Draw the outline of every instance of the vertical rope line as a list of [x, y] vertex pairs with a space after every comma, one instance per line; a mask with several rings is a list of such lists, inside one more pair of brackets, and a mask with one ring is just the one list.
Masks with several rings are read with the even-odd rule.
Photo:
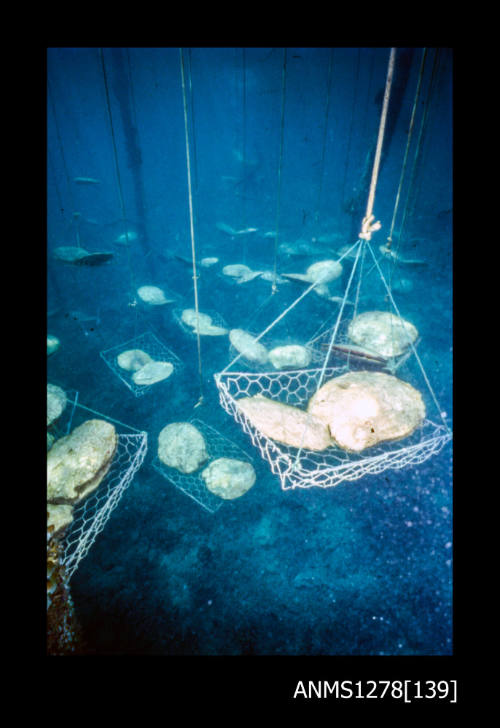
[[203, 379], [202, 368], [201, 343], [199, 329], [199, 311], [198, 298], [196, 256], [194, 225], [193, 200], [192, 189], [189, 139], [186, 87], [183, 50], [179, 47], [180, 57], [180, 64], [182, 88], [186, 153], [189, 209], [190, 226], [191, 248], [193, 271], [194, 297], [195, 304], [197, 337], [198, 368], [200, 395], [199, 399], [195, 407], [201, 405], [203, 401]]
[[[387, 240], [387, 247], [390, 248], [393, 241], [392, 236], [399, 205], [401, 191], [406, 171], [408, 157], [412, 136], [414, 123], [421, 87], [427, 52], [427, 48], [424, 48], [423, 50], [418, 79], [410, 122], [408, 131], [408, 135], [398, 188], [395, 200], [393, 215]], [[391, 263], [389, 271], [389, 287], [392, 287], [392, 280], [394, 271], [396, 267], [396, 259], [391, 259]], [[397, 245], [398, 249], [401, 241], [398, 238]]]
[[[117, 148], [112, 115], [106, 68], [104, 58], [103, 49], [101, 46], [99, 53], [101, 63], [105, 94], [107, 111], [110, 128], [117, 183], [122, 219], [125, 224], [127, 219], [126, 211], [122, 187]], [[127, 260], [130, 283], [130, 294], [134, 299], [135, 305], [135, 298], [136, 284], [131, 261], [131, 256], [130, 245], [127, 245]], [[138, 313], [137, 306], [133, 305], [135, 310], [133, 315], [134, 327], [134, 339], [137, 335]], [[128, 233], [127, 235], [127, 243], [128, 241]]]
[[419, 131], [410, 177], [410, 181], [406, 198], [404, 210], [399, 232], [398, 239], [401, 240], [409, 213], [410, 203], [410, 196], [414, 188], [417, 165], [420, 157], [430, 104], [437, 66], [438, 53], [436, 50], [430, 81]]
[[392, 220], [388, 237], [389, 246], [392, 241], [392, 235], [394, 228], [396, 215], [398, 210], [401, 191], [406, 169], [407, 162], [413, 129], [417, 106], [420, 94], [422, 80], [425, 64], [427, 52], [427, 48], [424, 47], [421, 61], [417, 86], [410, 122], [409, 126], [407, 142], [406, 146], [398, 188], [396, 196]]
[[[245, 48], [242, 48], [243, 81], [242, 107], [243, 121], [242, 138], [243, 171], [244, 175], [243, 182], [243, 197], [242, 201], [243, 205], [242, 214], [242, 228], [247, 229], [246, 192], [246, 180], [247, 176], [246, 171], [246, 92], [246, 61]], [[246, 236], [243, 236], [243, 263], [246, 264], [247, 244]]]
[[322, 154], [320, 168], [320, 178], [315, 217], [315, 222], [317, 223], [319, 219], [319, 215], [323, 185], [324, 177], [324, 167], [327, 138], [329, 114], [331, 91], [331, 84], [333, 65], [333, 54], [334, 50], [332, 47], [330, 56], [327, 81], [327, 94], [325, 112], [325, 120], [323, 133]]
[[192, 83], [192, 62], [191, 49], [188, 50], [188, 71], [189, 93], [191, 116], [191, 143], [193, 155], [194, 179], [194, 188], [196, 194], [198, 190], [198, 174], [197, 153], [195, 127], [195, 114]]
[[277, 289], [276, 283], [277, 277], [277, 265], [278, 245], [281, 197], [281, 189], [282, 167], [283, 157], [284, 135], [284, 116], [285, 108], [286, 86], [286, 73], [287, 49], [284, 47], [283, 54], [282, 81], [281, 108], [280, 133], [280, 146], [278, 172], [277, 207], [275, 233], [274, 258], [272, 291], [273, 295]]
[[396, 49], [392, 48], [390, 54], [382, 109], [380, 121], [372, 174], [365, 216], [365, 221], [372, 215], [374, 202], [379, 170], [388, 109], [390, 94], [394, 71]]

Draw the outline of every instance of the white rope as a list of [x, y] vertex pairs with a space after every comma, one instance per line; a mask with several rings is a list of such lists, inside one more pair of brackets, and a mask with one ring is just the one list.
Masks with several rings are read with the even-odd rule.
[[202, 404], [203, 400], [203, 382], [200, 335], [197, 279], [196, 254], [194, 228], [194, 221], [192, 191], [191, 172], [189, 142], [186, 92], [183, 53], [182, 48], [180, 48], [181, 79], [182, 81], [183, 103], [186, 151], [186, 155], [188, 186], [189, 208], [190, 225], [191, 247], [193, 270], [194, 298], [196, 317], [196, 327], [198, 358], [198, 366], [200, 393], [200, 397], [195, 408]]
[[284, 135], [285, 102], [286, 96], [286, 69], [287, 49], [285, 48], [283, 54], [282, 82], [281, 105], [280, 132], [280, 148], [279, 153], [278, 176], [276, 219], [274, 250], [273, 279], [272, 284], [272, 295], [277, 291], [277, 269], [278, 247], [281, 198], [282, 174]]
[[392, 48], [390, 54], [380, 122], [371, 180], [369, 193], [365, 215], [362, 224], [362, 228], [359, 237], [370, 241], [372, 232], [378, 230], [381, 226], [380, 222], [374, 222], [373, 208], [377, 183], [387, 116], [388, 107], [393, 76], [395, 61], [395, 48]]

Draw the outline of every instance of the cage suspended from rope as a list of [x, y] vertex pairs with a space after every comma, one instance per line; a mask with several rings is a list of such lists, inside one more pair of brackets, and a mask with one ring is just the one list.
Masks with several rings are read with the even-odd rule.
[[[417, 337], [415, 328], [402, 317], [370, 243], [371, 235], [382, 227], [374, 218], [373, 207], [396, 52], [392, 49], [390, 58], [367, 208], [358, 239], [338, 261], [355, 257], [333, 329], [318, 333], [309, 340], [307, 347], [312, 353], [312, 363], [320, 365], [316, 368], [266, 372], [228, 371], [243, 355], [238, 355], [223, 371], [214, 375], [221, 405], [241, 426], [280, 480], [282, 489], [337, 486], [340, 482], [357, 480], [368, 474], [378, 474], [389, 469], [398, 469], [422, 463], [439, 452], [453, 437], [416, 349]], [[383, 438], [379, 442], [356, 451], [340, 444], [332, 436], [326, 446], [315, 447], [308, 436], [314, 427], [314, 418], [307, 410], [311, 400], [325, 383], [350, 372], [390, 372], [387, 376], [394, 380], [397, 372], [398, 386], [416, 391], [422, 402], [422, 416], [416, 426], [403, 435]], [[250, 417], [241, 400], [257, 396], [258, 406], [276, 402], [293, 407], [298, 423], [292, 445], [289, 438], [281, 435], [285, 428], [280, 422], [272, 435], [264, 414], [261, 418]], [[351, 326], [358, 316], [360, 307], [362, 313], [382, 314], [389, 323], [385, 333], [388, 349], [372, 348], [356, 345]], [[319, 277], [255, 339], [259, 341], [305, 297], [323, 282]], [[354, 298], [354, 311], [346, 315], [346, 304]], [[372, 268], [365, 275], [367, 257]]]

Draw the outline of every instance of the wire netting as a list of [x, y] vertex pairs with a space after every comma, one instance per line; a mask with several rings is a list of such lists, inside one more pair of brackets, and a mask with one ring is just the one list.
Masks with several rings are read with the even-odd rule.
[[[109, 367], [114, 373], [133, 393], [137, 397], [144, 395], [152, 387], [163, 384], [171, 380], [174, 375], [183, 367], [182, 361], [151, 332], [147, 332], [128, 341], [104, 351], [100, 351], [100, 355]], [[161, 361], [170, 362], [173, 366], [172, 374], [167, 378], [155, 383], [147, 385], [140, 385], [135, 383], [133, 379], [134, 371], [128, 371], [119, 366], [116, 358], [123, 352], [132, 349], [140, 349], [150, 356], [155, 361]]]
[[[281, 372], [253, 373], [242, 372], [220, 373], [215, 375], [221, 405], [241, 426], [261, 455], [270, 464], [272, 472], [279, 476], [282, 489], [320, 487], [333, 487], [344, 481], [354, 481], [368, 474], [378, 474], [390, 468], [397, 469], [423, 462], [436, 453], [451, 439], [451, 435], [445, 426], [428, 419], [410, 436], [399, 442], [383, 443], [369, 449], [369, 454], [349, 453], [337, 447], [332, 447], [320, 452], [296, 448], [281, 444], [271, 439], [258, 430], [238, 407], [237, 400], [243, 397], [251, 397], [259, 394], [273, 400], [304, 409], [310, 398], [316, 391], [323, 370], [317, 369]], [[329, 367], [324, 372], [327, 380], [350, 371], [345, 367]]]
[[[147, 433], [138, 431], [121, 423], [117, 423], [117, 446], [109, 470], [97, 488], [73, 508], [73, 520], [66, 529], [61, 540], [61, 560], [69, 580], [81, 561], [87, 554], [97, 536], [104, 528], [112, 512], [115, 508], [143, 462], [147, 451]], [[74, 403], [72, 425], [72, 429], [88, 419], [97, 418], [116, 423], [113, 419], [75, 403]]]
[[201, 476], [201, 472], [211, 461], [221, 457], [232, 458], [252, 463], [253, 459], [242, 449], [230, 440], [223, 436], [213, 427], [198, 419], [194, 418], [188, 421], [201, 432], [205, 440], [208, 459], [195, 473], [185, 474], [174, 468], [169, 467], [156, 456], [153, 462], [153, 467], [166, 479], [208, 511], [213, 513], [219, 509], [224, 500], [210, 491], [206, 486], [205, 482]]

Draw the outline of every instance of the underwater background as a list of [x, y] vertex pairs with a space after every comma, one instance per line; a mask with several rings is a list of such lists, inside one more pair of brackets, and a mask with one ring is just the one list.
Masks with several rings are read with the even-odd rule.
[[[202, 384], [200, 389], [197, 343], [178, 323], [173, 312], [194, 306], [185, 128], [189, 130], [196, 257], [216, 256], [220, 263], [198, 270], [197, 288], [200, 311], [216, 311], [229, 326], [259, 333], [295, 300], [302, 290], [291, 283], [279, 285], [273, 296], [270, 281], [258, 278], [241, 286], [220, 273], [223, 265], [241, 262], [257, 270], [295, 272], [357, 240], [366, 201], [366, 179], [378, 130], [389, 48], [184, 48], [185, 96], [179, 48], [49, 48], [47, 54], [47, 332], [61, 340], [60, 348], [47, 359], [47, 381], [77, 394], [80, 404], [148, 435], [148, 451], [143, 464], [70, 581], [75, 610], [89, 651], [95, 654], [190, 655], [452, 655], [452, 445], [420, 465], [385, 472], [329, 488], [282, 490], [278, 479], [237, 423], [221, 408], [214, 378], [233, 358], [227, 337], [201, 337]], [[451, 426], [452, 404], [452, 52], [447, 48], [400, 48], [374, 211], [383, 228], [372, 237], [375, 248], [386, 243], [400, 178], [416, 91], [420, 87], [403, 199], [406, 215], [398, 240], [401, 257], [426, 261], [415, 268], [384, 261], [401, 314], [416, 326], [421, 338], [418, 351], [440, 406]], [[244, 496], [209, 512], [154, 469], [158, 435], [166, 423], [199, 418], [249, 454], [258, 480]], [[136, 398], [100, 354], [151, 331], [184, 365], [172, 376]], [[279, 338], [307, 342], [328, 319], [333, 322], [339, 306], [310, 294], [279, 323]], [[71, 266], [53, 256], [59, 246], [76, 246], [114, 254], [104, 265]], [[174, 294], [176, 303], [154, 307], [137, 300], [137, 287], [152, 284]], [[309, 241], [315, 254], [295, 255], [283, 242]], [[349, 266], [331, 289], [341, 296]]]

